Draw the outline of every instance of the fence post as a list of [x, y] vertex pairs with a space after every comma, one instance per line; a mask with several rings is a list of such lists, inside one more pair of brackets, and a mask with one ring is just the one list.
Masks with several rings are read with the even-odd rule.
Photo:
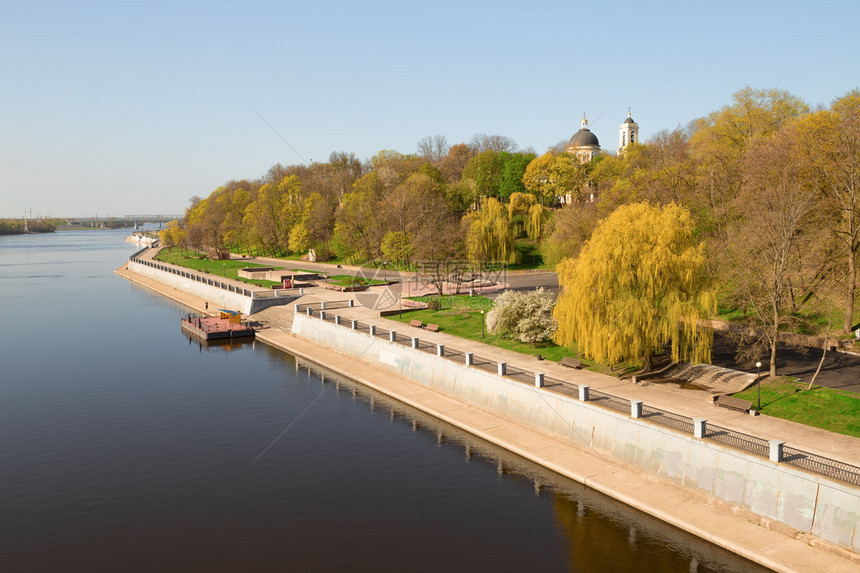
[[535, 373], [535, 387], [540, 388], [544, 386], [544, 373]]
[[643, 404], [641, 400], [630, 400], [631, 412], [631, 418], [642, 418], [642, 404]]
[[335, 324], [340, 326], [342, 319], [341, 315], [336, 315], [335, 318]]
[[769, 445], [770, 445], [769, 452], [769, 458], [771, 462], [779, 463], [783, 461], [783, 450], [784, 442], [779, 440], [770, 440]]
[[326, 309], [326, 303], [327, 302], [323, 301], [322, 300], [320, 308], [322, 309]]
[[348, 303], [350, 308], [354, 307], [355, 305], [355, 300], [353, 299], [349, 299]]
[[370, 325], [369, 326], [369, 332], [371, 336], [375, 336], [376, 334], [376, 326], [372, 324]]
[[464, 354], [465, 358], [465, 364], [468, 366], [472, 366], [474, 361], [474, 357], [473, 353], [468, 352]]
[[312, 316], [312, 309], [311, 307], [307, 307], [306, 312], [307, 316]]
[[322, 320], [325, 320], [326, 314], [327, 313], [323, 310], [320, 310], [319, 314], [319, 318]]
[[294, 306], [294, 311], [295, 313], [299, 313], [300, 311], [300, 305], [299, 303], [295, 303]]
[[445, 348], [444, 344], [437, 344], [437, 356], [441, 356], [440, 357], [444, 356], [445, 352]]
[[585, 402], [589, 400], [589, 385], [581, 385], [578, 387], [579, 391], [579, 400]]
[[302, 296], [304, 295], [304, 288], [299, 288], [299, 295]]
[[506, 363], [504, 362], [499, 362], [497, 365], [497, 370], [498, 376], [505, 376], [506, 374]]
[[351, 329], [353, 330], [357, 330], [357, 325], [358, 321], [355, 319], [351, 319]]
[[419, 338], [417, 337], [411, 337], [411, 346], [414, 350], [419, 348]]
[[694, 432], [694, 437], [699, 438], [704, 438], [706, 433], [706, 424], [707, 420], [704, 418], [693, 418]]
[[389, 331], [389, 341], [392, 342], [396, 342], [397, 340], [397, 336], [396, 331]]

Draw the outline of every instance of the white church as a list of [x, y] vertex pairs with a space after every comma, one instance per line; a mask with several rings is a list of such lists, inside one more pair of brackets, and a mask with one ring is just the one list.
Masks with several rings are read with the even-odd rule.
[[[590, 131], [587, 119], [583, 113], [581, 129], [574, 134], [565, 148], [566, 152], [577, 158], [584, 164], [600, 154], [601, 150], [599, 141], [595, 134]], [[621, 124], [619, 128], [619, 140], [618, 155], [623, 154], [628, 146], [639, 141], [639, 126], [632, 118], [630, 109], [628, 109], [628, 116]], [[573, 200], [574, 194], [572, 190], [568, 195], [558, 197], [558, 202], [563, 205], [570, 204]], [[595, 201], [594, 190], [587, 185], [587, 194], [589, 203]]]
[[[601, 150], [598, 138], [592, 133], [588, 127], [588, 121], [584, 113], [580, 130], [574, 134], [565, 148], [565, 152], [572, 154], [582, 162], [589, 161], [599, 154]], [[632, 118], [630, 110], [628, 108], [628, 116], [621, 124], [619, 130], [619, 142], [618, 153], [622, 154], [627, 147], [631, 144], [639, 141], [639, 127]]]

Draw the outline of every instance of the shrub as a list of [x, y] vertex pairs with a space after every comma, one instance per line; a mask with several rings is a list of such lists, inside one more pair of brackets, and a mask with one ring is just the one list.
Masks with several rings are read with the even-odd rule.
[[545, 341], [551, 339], [557, 328], [553, 318], [554, 297], [552, 293], [543, 288], [539, 288], [534, 291], [526, 293], [515, 291], [506, 291], [496, 299], [494, 308], [487, 314], [486, 323], [489, 332], [512, 338], [525, 343], [533, 343]]

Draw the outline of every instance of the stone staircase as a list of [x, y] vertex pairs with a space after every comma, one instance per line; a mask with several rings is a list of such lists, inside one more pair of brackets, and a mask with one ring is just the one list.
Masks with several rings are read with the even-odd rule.
[[702, 386], [708, 387], [711, 391], [721, 393], [731, 393], [740, 391], [749, 386], [755, 381], [755, 374], [720, 367], [706, 364], [695, 364], [681, 363], [673, 366], [662, 375], [663, 378], [670, 378], [690, 382]]

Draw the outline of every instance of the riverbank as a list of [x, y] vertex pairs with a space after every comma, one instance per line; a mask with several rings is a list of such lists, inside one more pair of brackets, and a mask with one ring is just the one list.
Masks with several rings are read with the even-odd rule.
[[[345, 376], [493, 443], [691, 533], [777, 571], [853, 571], [857, 569], [856, 555], [787, 527], [762, 528], [760, 520], [751, 522], [755, 517], [728, 505], [623, 465], [593, 454], [554, 437], [450, 397], [371, 364], [297, 337], [276, 326], [258, 333], [258, 339]], [[204, 311], [205, 300], [121, 268], [117, 274], [199, 311]]]

